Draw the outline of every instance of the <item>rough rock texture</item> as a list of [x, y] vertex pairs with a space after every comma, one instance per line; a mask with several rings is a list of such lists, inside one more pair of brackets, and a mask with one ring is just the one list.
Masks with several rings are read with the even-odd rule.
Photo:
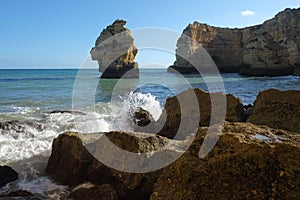
[[146, 126], [152, 122], [150, 121], [154, 121], [154, 120], [151, 114], [146, 110], [140, 107], [138, 107], [136, 111], [134, 113], [133, 120], [137, 127], [141, 127]]
[[8, 183], [14, 181], [18, 179], [18, 173], [10, 167], [5, 165], [6, 166], [0, 166], [0, 187], [1, 187], [5, 186]]
[[[239, 199], [298, 199], [300, 196], [300, 144], [299, 135], [294, 135], [285, 131], [272, 129], [261, 126], [261, 127], [248, 123], [226, 123], [223, 131], [214, 149], [203, 159], [198, 159], [198, 153], [204, 138], [207, 128], [200, 128], [195, 139], [188, 152], [175, 162], [167, 167], [163, 169], [155, 185], [150, 200], [177, 199]], [[219, 137], [212, 134], [210, 138]]]
[[114, 200], [118, 199], [116, 191], [115, 191], [111, 185], [107, 184], [99, 185], [101, 186], [90, 184], [84, 184], [74, 189], [69, 196], [69, 199], [78, 200]]
[[[89, 181], [96, 185], [91, 189], [79, 189], [79, 193], [73, 192], [74, 196], [79, 195], [84, 198], [84, 193], [93, 195], [104, 194], [113, 194], [114, 189], [120, 199], [189, 199], [193, 200], [200, 199], [297, 199], [300, 195], [300, 135], [281, 130], [272, 129], [264, 126], [258, 126], [248, 123], [230, 123], [226, 122], [221, 135], [212, 134], [208, 135], [209, 140], [219, 138], [215, 147], [203, 160], [197, 156], [207, 130], [207, 127], [199, 128], [190, 148], [176, 161], [162, 170], [145, 174], [132, 174], [117, 171], [105, 166], [93, 158], [82, 144], [96, 136], [74, 133], [64, 133], [54, 140], [52, 152], [47, 168], [48, 174], [61, 183], [71, 185], [75, 185]], [[130, 133], [112, 132], [110, 137], [111, 141], [124, 149], [136, 152], [143, 152], [153, 148], [160, 149], [164, 144], [167, 148], [172, 141], [155, 136], [149, 137], [156, 142], [146, 142], [145, 138], [140, 137], [142, 133], [135, 133], [137, 137], [133, 137]], [[103, 184], [110, 184], [104, 188]]]
[[99, 65], [99, 70], [102, 74], [102, 78], [139, 78], [138, 62], [133, 62], [138, 51], [134, 44], [134, 40], [129, 29], [125, 28], [126, 21], [122, 20], [116, 20], [112, 25], [108, 26], [102, 31], [100, 35], [97, 39], [94, 46], [91, 51], [91, 55], [93, 60], [97, 60]]
[[[252, 75], [259, 76], [268, 75], [272, 76], [293, 74], [294, 68], [300, 65], [300, 8], [296, 9], [287, 9], [279, 13], [273, 18], [266, 21], [261, 25], [254, 26], [240, 29], [222, 28], [210, 26], [196, 22], [189, 24], [177, 42], [176, 59], [173, 66], [170, 66], [170, 72], [173, 68], [183, 73], [196, 73], [195, 69], [190, 63], [192, 60], [203, 59], [198, 53], [202, 46], [209, 53], [221, 72], [239, 72], [244, 75]], [[202, 45], [196, 45], [192, 41], [196, 41]], [[194, 66], [197, 68], [206, 66]], [[186, 36], [191, 38], [190, 40]]]
[[[231, 95], [226, 95], [226, 99], [223, 93], [209, 93], [199, 89], [190, 89], [171, 98], [167, 98], [163, 113], [157, 123], [154, 131], [152, 130], [147, 130], [154, 133], [158, 126], [160, 128], [158, 134], [170, 138], [174, 138], [177, 132], [176, 139], [182, 139], [186, 138], [184, 133], [182, 137], [180, 136], [182, 131], [186, 133], [192, 133], [200, 126], [207, 126], [211, 123], [222, 123], [221, 119], [211, 119], [212, 106], [211, 99], [212, 95], [216, 97], [216, 99], [223, 97], [226, 102], [220, 103], [216, 103], [216, 107], [215, 109], [220, 111], [222, 110], [226, 111], [226, 115], [225, 120], [231, 122], [242, 121], [244, 109], [241, 100]], [[196, 103], [192, 98], [195, 93], [196, 99]], [[195, 109], [195, 105], [196, 107], [198, 102], [199, 110]], [[197, 124], [193, 124], [195, 120]], [[161, 124], [164, 126], [161, 129]], [[220, 117], [219, 113], [217, 117]]]
[[[83, 144], [93, 143], [90, 141], [97, 141], [102, 134], [90, 134], [66, 133], [61, 135], [53, 141], [51, 157], [49, 159], [46, 171], [50, 175], [58, 182], [66, 185], [75, 186], [84, 182], [89, 181], [96, 185], [109, 184], [116, 190], [119, 197], [123, 199], [147, 199], [151, 194], [154, 183], [157, 176], [157, 172], [145, 174], [134, 174], [123, 172], [121, 172], [106, 166], [93, 157]], [[114, 144], [127, 151], [138, 153], [149, 152], [157, 150], [163, 147], [167, 143], [167, 139], [162, 137], [148, 134], [147, 137], [133, 137], [130, 133], [120, 132], [110, 132], [105, 134]], [[100, 151], [105, 152], [106, 157], [114, 158], [120, 165], [134, 162], [129, 160], [125, 163], [120, 163], [120, 159], [122, 162], [122, 155], [111, 155], [109, 147], [104, 147], [104, 149], [96, 143], [96, 148], [100, 148]]]
[[300, 133], [300, 91], [291, 90], [289, 91], [280, 91], [276, 89], [270, 89], [259, 93], [254, 103], [254, 107], [251, 114], [248, 119], [247, 122], [264, 125], [271, 127], [276, 128], [287, 130]]

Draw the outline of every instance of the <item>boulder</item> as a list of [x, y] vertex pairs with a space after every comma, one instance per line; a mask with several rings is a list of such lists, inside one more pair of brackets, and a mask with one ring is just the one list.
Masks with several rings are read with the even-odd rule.
[[7, 183], [12, 182], [18, 179], [18, 174], [15, 170], [10, 167], [5, 165], [6, 166], [0, 166], [0, 187], [2, 187], [6, 185]]
[[181, 37], [177, 40], [176, 60], [172, 66], [170, 66], [168, 71], [176, 70], [182, 73], [198, 73], [197, 69], [206, 67], [207, 62], [200, 61], [208, 57], [199, 56], [199, 53], [204, 48], [216, 64], [220, 72], [239, 72], [244, 75], [251, 76], [269, 76], [292, 75], [294, 70], [294, 66], [300, 63], [300, 27], [299, 23], [300, 17], [300, 8], [292, 9], [289, 8], [277, 14], [274, 18], [264, 22], [263, 24], [244, 28], [220, 28], [197, 22], [188, 25], [184, 30]]
[[147, 126], [152, 122], [154, 122], [154, 118], [152, 117], [151, 113], [150, 113], [146, 110], [140, 107], [138, 107], [134, 113], [133, 119], [134, 125], [134, 131], [139, 132], [143, 132], [143, 127]]
[[247, 121], [251, 123], [260, 125], [264, 125], [275, 128], [287, 130], [300, 133], [300, 91], [293, 90], [285, 91], [280, 91], [276, 89], [270, 89], [265, 91], [260, 92], [256, 99], [254, 103], [254, 107]]
[[[168, 138], [173, 138], [177, 134], [176, 139], [183, 139], [187, 136], [185, 133], [193, 133], [200, 126], [208, 126], [215, 123], [223, 123], [222, 119], [211, 119], [212, 106], [211, 99], [213, 97], [218, 100], [224, 98], [225, 102], [216, 103], [214, 109], [223, 113], [222, 110], [226, 113], [226, 118], [224, 114], [224, 116], [226, 121], [233, 122], [242, 121], [244, 109], [241, 100], [229, 94], [225, 96], [225, 94], [221, 93], [209, 93], [200, 89], [190, 89], [179, 94], [173, 97], [167, 99], [162, 116], [161, 116], [153, 130], [149, 129], [146, 131], [153, 132], [159, 131], [156, 134], [164, 136]], [[193, 96], [196, 96], [196, 102], [192, 102], [194, 101]], [[199, 107], [199, 109], [195, 109], [195, 106]], [[216, 117], [221, 117], [218, 113]], [[198, 101], [198, 105], [193, 104], [195, 103], [197, 104]], [[182, 102], [180, 106], [180, 102]], [[180, 132], [184, 132], [183, 134]]]
[[211, 152], [204, 158], [200, 159], [198, 155], [208, 128], [206, 127], [199, 128], [196, 137], [188, 151], [174, 163], [163, 169], [157, 181], [154, 186], [150, 200], [177, 199], [188, 199], [192, 200], [201, 199], [297, 199], [300, 195], [300, 141], [298, 136], [281, 130], [272, 129], [262, 126], [258, 126], [248, 123], [230, 123], [226, 122], [223, 131], [222, 135], [214, 134], [209, 135], [208, 140], [220, 138]]
[[[110, 184], [117, 193], [120, 198], [125, 199], [147, 199], [151, 194], [154, 183], [158, 172], [146, 173], [130, 173], [119, 171], [105, 165], [92, 156], [97, 154], [97, 152], [103, 156], [111, 159], [122, 167], [125, 165], [136, 164], [134, 160], [129, 159], [125, 161], [122, 155], [114, 155], [113, 152], [109, 146], [102, 145], [101, 140], [104, 134], [114, 144], [120, 148], [130, 152], [141, 153], [150, 152], [158, 150], [166, 144], [168, 140], [162, 137], [151, 134], [136, 133], [133, 136], [132, 133], [120, 132], [113, 132], [98, 134], [83, 134], [70, 132], [62, 134], [53, 141], [52, 152], [47, 165], [46, 172], [58, 182], [65, 185], [75, 186], [88, 181], [96, 185]], [[97, 192], [99, 188], [95, 188], [96, 189], [89, 192]]]
[[97, 39], [94, 46], [91, 51], [91, 55], [92, 59], [97, 61], [99, 66], [99, 71], [102, 73], [101, 78], [138, 78], [139, 76], [138, 63], [134, 61], [136, 55], [138, 51], [134, 44], [134, 40], [129, 29], [125, 28], [126, 21], [122, 20], [116, 20], [113, 24], [108, 26], [102, 31], [100, 35]]

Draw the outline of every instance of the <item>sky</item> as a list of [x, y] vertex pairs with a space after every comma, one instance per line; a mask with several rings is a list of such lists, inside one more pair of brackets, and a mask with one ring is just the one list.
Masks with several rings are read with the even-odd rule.
[[[300, 0], [229, 0], [225, 1], [217, 0], [182, 0], [178, 1], [174, 0], [113, 0], [109, 1], [89, 0], [0, 0], [0, 69], [8, 68], [79, 68], [89, 55], [90, 50], [94, 45], [96, 39], [104, 28], [112, 23], [117, 18], [127, 20], [126, 27], [132, 30], [148, 27], [154, 27], [172, 30], [181, 33], [188, 24], [196, 21], [214, 26], [229, 27], [244, 27], [259, 24], [268, 19], [272, 18], [279, 12], [287, 8], [295, 8], [300, 7]], [[138, 53], [137, 61], [142, 65], [149, 61], [145, 58], [159, 58], [157, 62], [161, 62], [163, 66], [171, 64], [174, 60], [174, 56], [166, 55], [163, 53], [147, 51]]]

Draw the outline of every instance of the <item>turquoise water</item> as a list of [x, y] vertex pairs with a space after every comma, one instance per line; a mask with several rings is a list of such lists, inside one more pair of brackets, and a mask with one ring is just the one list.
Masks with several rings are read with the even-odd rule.
[[[131, 90], [135, 90], [144, 93], [152, 93], [162, 105], [166, 98], [182, 91], [189, 87], [188, 82], [192, 87], [208, 89], [202, 77], [192, 75], [183, 77], [173, 74], [167, 73], [165, 69], [142, 69], [140, 79], [138, 80], [129, 80], [124, 84], [115, 88], [116, 80], [100, 80], [98, 70], [81, 70], [76, 78], [78, 70], [72, 69], [31, 70], [23, 69], [17, 70], [0, 70], [0, 113], [25, 111], [31, 109], [39, 109], [43, 111], [47, 111], [59, 109], [72, 109], [72, 103], [73, 93], [75, 78], [86, 84], [80, 88], [85, 91], [90, 90], [95, 94], [95, 98], [89, 102], [82, 102], [83, 106], [90, 103], [103, 101], [109, 101], [113, 90], [117, 93], [126, 95]], [[253, 103], [258, 92], [270, 88], [277, 88], [281, 90], [300, 89], [300, 78], [296, 76], [270, 77], [243, 77], [237, 74], [223, 74], [222, 78], [225, 88], [225, 92], [232, 94], [242, 99], [244, 104], [248, 104]], [[92, 87], [98, 86], [95, 88], [87, 88], [91, 83]], [[215, 76], [211, 75], [212, 81]], [[217, 91], [221, 88], [214, 88]]]

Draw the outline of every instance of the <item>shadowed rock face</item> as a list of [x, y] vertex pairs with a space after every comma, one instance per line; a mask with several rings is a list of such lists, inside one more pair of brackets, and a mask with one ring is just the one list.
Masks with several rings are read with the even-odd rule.
[[[272, 76], [293, 74], [294, 68], [300, 65], [300, 8], [296, 9], [287, 9], [279, 13], [272, 19], [266, 21], [261, 25], [254, 26], [240, 29], [221, 28], [195, 22], [193, 24], [189, 24], [177, 42], [176, 59], [173, 66], [170, 66], [170, 70], [175, 69], [182, 73], [196, 73], [196, 71], [189, 61], [195, 59], [194, 57], [199, 57], [198, 52], [200, 49], [199, 45], [195, 50], [195, 44], [191, 41], [197, 41], [210, 55], [221, 72], [239, 72], [244, 75], [252, 75], [259, 76], [268, 75]], [[204, 65], [199, 60], [199, 65]], [[206, 66], [194, 66], [197, 68]], [[188, 40], [186, 36], [191, 37]]]
[[300, 91], [281, 91], [274, 89], [270, 89], [259, 93], [254, 103], [254, 108], [247, 121], [251, 123], [260, 125], [264, 125], [275, 128], [287, 130], [300, 133]]
[[6, 166], [0, 166], [0, 187], [2, 187], [6, 185], [8, 183], [14, 181], [18, 179], [18, 173], [11, 168], [12, 167]]
[[108, 26], [102, 31], [100, 35], [97, 39], [94, 46], [91, 51], [91, 55], [92, 59], [98, 61], [99, 66], [99, 70], [102, 74], [101, 78], [139, 78], [138, 62], [133, 62], [138, 51], [134, 44], [134, 40], [129, 29], [125, 28], [126, 21], [122, 20], [116, 20], [112, 25]]

